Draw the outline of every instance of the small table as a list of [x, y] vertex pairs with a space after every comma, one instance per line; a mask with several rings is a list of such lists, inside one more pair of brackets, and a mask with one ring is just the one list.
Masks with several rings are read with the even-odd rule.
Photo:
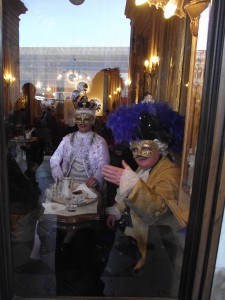
[[28, 148], [28, 150], [33, 146], [38, 145], [40, 141], [39, 137], [31, 137], [30, 139], [26, 139], [22, 136], [18, 136], [20, 137], [15, 137], [12, 139], [8, 141], [8, 144], [9, 152], [10, 150], [18, 163], [24, 160], [28, 161], [29, 158], [26, 156], [29, 156], [27, 151], [26, 153], [22, 148], [23, 146]]
[[37, 143], [39, 141], [39, 137], [31, 137], [30, 139], [26, 139], [22, 136], [18, 137], [14, 137], [13, 139], [9, 140], [9, 146], [15, 147], [15, 145], [26, 145], [34, 143]]
[[[104, 209], [103, 200], [100, 192], [97, 190], [97, 197], [95, 201], [84, 205], [78, 208], [76, 212], [66, 212], [66, 206], [61, 210], [56, 211], [56, 213], [53, 212], [49, 213], [43, 206], [41, 213], [39, 221], [37, 227], [37, 233], [39, 237], [41, 243], [40, 247], [40, 251], [43, 255], [47, 248], [48, 238], [52, 235], [55, 230], [60, 231], [65, 233], [69, 232], [73, 232], [74, 234], [78, 231], [82, 229], [87, 228], [94, 230], [96, 232], [100, 231], [102, 227], [104, 216]], [[43, 204], [50, 204], [57, 206], [57, 202], [52, 202], [45, 196]]]

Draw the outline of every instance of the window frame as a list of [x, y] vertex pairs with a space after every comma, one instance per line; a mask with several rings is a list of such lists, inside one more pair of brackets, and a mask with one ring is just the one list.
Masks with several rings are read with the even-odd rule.
[[222, 224], [223, 211], [220, 207], [224, 207], [224, 197], [219, 194], [224, 172], [223, 164], [225, 123], [224, 116], [224, 83], [223, 81], [225, 68], [224, 61], [224, 36], [225, 32], [224, 28], [225, 24], [224, 20], [225, 4], [221, 1], [213, 1], [210, 15], [205, 74], [202, 98], [202, 107], [200, 119], [200, 124], [193, 182], [190, 210], [190, 214], [185, 247], [183, 265], [180, 288], [179, 299], [210, 299], [211, 288], [219, 240], [219, 235]]

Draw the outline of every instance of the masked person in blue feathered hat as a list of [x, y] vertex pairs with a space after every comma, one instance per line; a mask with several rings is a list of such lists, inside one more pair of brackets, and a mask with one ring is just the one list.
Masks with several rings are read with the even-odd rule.
[[[134, 286], [137, 276], [145, 272], [148, 254], [148, 249], [149, 226], [163, 220], [168, 213], [167, 201], [172, 200], [177, 200], [179, 188], [180, 172], [179, 168], [173, 160], [174, 153], [180, 153], [182, 149], [184, 125], [184, 117], [172, 110], [166, 102], [162, 101], [151, 103], [143, 103], [135, 104], [129, 107], [122, 106], [118, 109], [108, 118], [107, 126], [112, 130], [116, 143], [128, 143], [135, 160], [138, 165], [138, 169], [134, 172], [125, 161], [122, 162], [123, 168], [107, 165], [103, 167], [102, 172], [104, 177], [107, 181], [118, 185], [117, 193], [115, 199], [115, 205], [106, 208], [108, 227], [113, 228], [117, 227], [116, 238], [109, 257], [108, 262], [102, 277], [105, 284], [104, 292], [106, 296], [149, 296], [141, 289], [141, 285]], [[126, 291], [121, 292], [122, 278], [129, 278], [130, 286]]]

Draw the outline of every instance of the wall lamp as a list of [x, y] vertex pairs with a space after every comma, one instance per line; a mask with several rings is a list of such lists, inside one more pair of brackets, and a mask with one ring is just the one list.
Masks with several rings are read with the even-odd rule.
[[157, 77], [156, 76], [158, 72], [159, 60], [159, 56], [153, 56], [151, 57], [150, 68], [150, 72], [149, 74], [151, 78]]
[[152, 56], [149, 63], [149, 60], [145, 60], [144, 64], [145, 68], [145, 72], [146, 74], [148, 73], [151, 78], [152, 78], [156, 77], [157, 71], [158, 73], [159, 60], [159, 56]]
[[145, 60], [144, 63], [144, 64], [146, 71], [149, 66], [149, 60]]
[[7, 73], [4, 75], [4, 82], [8, 85], [10, 85], [17, 79], [11, 75], [13, 74]]
[[125, 82], [125, 86], [130, 86], [131, 84], [131, 80], [130, 79], [126, 79]]
[[141, 5], [145, 3], [148, 3], [150, 7], [153, 6], [154, 6], [158, 9], [160, 8], [164, 10], [164, 18], [167, 19], [175, 15], [181, 18], [186, 16], [185, 12], [183, 10], [183, 4], [184, 0], [135, 0], [135, 5], [137, 6]]
[[121, 92], [121, 88], [119, 87], [116, 89], [118, 94], [122, 93]]

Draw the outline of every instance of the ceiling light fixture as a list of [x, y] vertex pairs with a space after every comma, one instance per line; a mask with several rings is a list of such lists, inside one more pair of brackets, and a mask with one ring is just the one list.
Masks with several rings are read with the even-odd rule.
[[85, 0], [68, 0], [74, 5], [79, 5], [83, 4]]
[[141, 4], [148, 3], [150, 7], [153, 6], [154, 6], [158, 9], [160, 8], [164, 10], [164, 17], [167, 19], [175, 15], [181, 18], [186, 17], [186, 15], [183, 9], [183, 4], [184, 0], [142, 0], [135, 0], [135, 2], [136, 6], [143, 5]]
[[173, 16], [174, 15], [177, 8], [177, 4], [174, 2], [176, 1], [170, 0], [166, 5], [164, 8], [164, 15], [165, 19], [167, 19]]

